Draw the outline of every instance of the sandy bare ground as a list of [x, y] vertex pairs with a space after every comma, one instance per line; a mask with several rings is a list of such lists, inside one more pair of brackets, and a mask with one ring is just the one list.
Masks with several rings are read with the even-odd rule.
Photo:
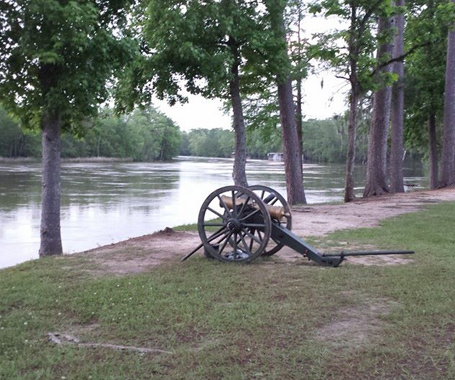
[[[293, 232], [302, 237], [309, 236], [322, 236], [338, 230], [377, 226], [381, 220], [399, 215], [418, 211], [425, 205], [447, 201], [455, 201], [455, 188], [430, 191], [424, 191], [402, 194], [388, 195], [344, 204], [297, 207], [292, 209], [293, 223]], [[108, 273], [120, 275], [145, 271], [155, 266], [166, 263], [177, 262], [200, 243], [197, 232], [177, 232], [170, 229], [149, 235], [142, 236], [81, 253], [90, 257], [98, 267], [101, 273]], [[390, 256], [386, 257], [365, 257], [349, 261], [365, 265], [395, 265], [405, 263], [409, 259], [405, 257]], [[302, 261], [302, 256], [286, 247], [276, 254], [276, 259], [288, 262]], [[347, 250], [354, 248], [346, 247]]]

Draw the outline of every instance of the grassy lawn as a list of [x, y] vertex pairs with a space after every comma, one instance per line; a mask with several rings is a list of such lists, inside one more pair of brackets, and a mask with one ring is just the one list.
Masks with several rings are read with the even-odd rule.
[[[230, 379], [234, 380], [247, 379], [419, 379], [424, 380], [455, 379], [455, 202], [428, 207], [425, 211], [385, 221], [379, 228], [354, 230], [330, 235], [326, 240], [348, 242], [348, 246], [373, 245], [379, 249], [414, 249], [416, 253], [409, 264], [390, 266], [363, 266], [343, 263], [339, 268], [316, 267], [303, 260], [301, 264], [284, 263], [277, 259], [259, 260], [249, 265], [230, 265], [195, 257], [185, 262], [158, 267], [147, 273], [118, 277], [107, 276], [93, 277], [87, 269], [93, 265], [85, 256], [42, 259], [0, 271], [0, 379]], [[172, 353], [157, 354], [53, 344], [46, 335], [52, 331], [76, 336], [84, 342], [106, 343], [162, 349]]]

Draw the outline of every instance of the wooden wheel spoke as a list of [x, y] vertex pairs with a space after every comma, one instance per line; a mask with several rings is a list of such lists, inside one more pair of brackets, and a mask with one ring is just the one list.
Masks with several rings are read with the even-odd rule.
[[[251, 238], [250, 241], [249, 249], [250, 251], [251, 252], [253, 248], [254, 243], [254, 239]], [[255, 230], [253, 229], [252, 228], [251, 232], [254, 237]]]
[[[260, 240], [257, 238], [252, 234], [246, 230], [241, 229], [243, 230], [241, 231], [244, 231], [246, 235], [247, 235], [251, 238], [256, 242], [259, 244], [262, 244], [262, 239]], [[259, 230], [258, 233], [259, 235]]]
[[234, 217], [237, 217], [236, 200], [237, 197], [236, 196], [234, 191], [232, 190], [231, 194], [233, 209], [233, 213]]
[[247, 244], [244, 238], [246, 235], [247, 234], [243, 234], [242, 236], [241, 234], [241, 240], [243, 245], [244, 245], [246, 252], [247, 253], [249, 254], [247, 255], [251, 255], [251, 250], [249, 249]]
[[[229, 240], [232, 235], [232, 233], [230, 230], [226, 236], [225, 235], [225, 240], [220, 248], [219, 247], [218, 253], [221, 255], [227, 244]], [[221, 239], [220, 242], [222, 241]]]
[[249, 218], [259, 212], [260, 212], [260, 209], [257, 209], [255, 210], [246, 216], [240, 219], [240, 221], [243, 221]]
[[206, 227], [219, 227], [223, 226], [224, 228], [225, 224], [223, 223], [204, 223], [203, 226]]
[[249, 197], [248, 195], [246, 200], [242, 205], [242, 206], [238, 215], [239, 218], [241, 218], [241, 217], [246, 205], [247, 205], [250, 199], [250, 195]]
[[261, 241], [263, 240], [263, 236], [262, 238], [260, 231], [258, 229], [257, 233]]
[[212, 209], [211, 207], [207, 207], [207, 210], [211, 211], [213, 213], [224, 220], [225, 220], [229, 219], [225, 216]]
[[218, 230], [219, 231], [214, 232], [211, 236], [207, 238], [207, 242], [210, 242], [220, 236], [225, 232], [226, 228], [224, 225], [223, 227]]
[[234, 260], [237, 256], [237, 233], [235, 232], [233, 233], [234, 237], [233, 241], [234, 243], [233, 242], [234, 255]]
[[264, 199], [264, 203], [271, 205], [272, 205], [279, 199], [273, 194], [271, 194]]

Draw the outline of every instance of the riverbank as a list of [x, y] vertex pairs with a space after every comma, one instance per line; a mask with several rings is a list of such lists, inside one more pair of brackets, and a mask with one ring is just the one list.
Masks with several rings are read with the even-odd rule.
[[[414, 249], [417, 254], [394, 263], [360, 263], [350, 260], [338, 268], [321, 268], [303, 260], [288, 260], [282, 252], [269, 259], [258, 260], [250, 265], [230, 265], [208, 260], [199, 255], [181, 264], [179, 260], [196, 241], [195, 233], [166, 231], [80, 254], [38, 260], [0, 271], [0, 378], [11, 379], [190, 379], [303, 379], [307, 380], [394, 379], [443, 380], [455, 378], [455, 263], [453, 230], [455, 225], [454, 189], [443, 190], [391, 196], [349, 204], [313, 206], [294, 209], [296, 231], [314, 231], [312, 242], [323, 248], [375, 248]], [[369, 228], [339, 230], [345, 222]], [[140, 265], [141, 259], [150, 261], [144, 266]]]
[[[401, 215], [416, 212], [428, 205], [444, 202], [455, 202], [455, 188], [388, 195], [367, 199], [361, 199], [348, 203], [311, 205], [292, 208], [293, 232], [298, 236], [311, 239], [313, 243], [318, 241], [322, 243], [327, 235], [339, 231], [362, 228], [370, 228], [379, 226], [384, 220]], [[97, 248], [76, 255], [88, 255], [93, 262], [102, 267], [104, 271], [119, 275], [146, 271], [158, 265], [175, 262], [198, 245], [200, 241], [195, 224], [189, 229], [185, 227], [169, 228], [165, 230]], [[394, 256], [387, 256], [373, 257], [351, 258], [350, 263], [360, 263], [368, 265], [377, 264], [387, 265], [401, 262], [402, 258]], [[285, 247], [273, 258], [280, 261], [301, 263], [303, 257], [291, 249]], [[340, 242], [327, 248], [334, 250], [353, 250], [359, 247], [351, 247], [348, 242]], [[134, 254], [124, 254], [127, 252], [134, 252]], [[198, 254], [202, 256], [201, 249]]]
[[[104, 157], [78, 157], [76, 158], [62, 158], [62, 163], [116, 163], [129, 162], [133, 162], [133, 158], [126, 158]], [[4, 157], [0, 157], [0, 163], [41, 163], [41, 158], [24, 157], [12, 158]]]

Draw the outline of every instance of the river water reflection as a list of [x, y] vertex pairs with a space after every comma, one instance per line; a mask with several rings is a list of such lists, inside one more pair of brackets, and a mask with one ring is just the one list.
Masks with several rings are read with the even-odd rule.
[[[219, 187], [232, 184], [231, 175], [233, 161], [229, 159], [218, 159], [181, 157], [170, 163], [64, 163], [62, 170], [62, 212], [61, 221], [64, 253], [72, 253], [154, 232], [169, 226], [195, 222], [201, 204], [208, 194]], [[0, 163], [0, 268], [10, 266], [37, 257], [39, 241], [41, 174], [41, 165], [37, 163]], [[304, 164], [304, 171], [306, 196], [310, 204], [343, 200], [344, 166], [339, 164]], [[258, 160], [250, 160], [247, 165], [247, 175], [250, 184], [261, 184], [275, 188], [285, 196], [284, 168], [282, 163]], [[414, 189], [426, 187], [422, 166], [405, 168], [405, 182], [415, 185]], [[355, 173], [355, 184], [364, 184], [364, 168], [358, 167]], [[359, 187], [355, 192], [360, 195], [363, 188]]]

